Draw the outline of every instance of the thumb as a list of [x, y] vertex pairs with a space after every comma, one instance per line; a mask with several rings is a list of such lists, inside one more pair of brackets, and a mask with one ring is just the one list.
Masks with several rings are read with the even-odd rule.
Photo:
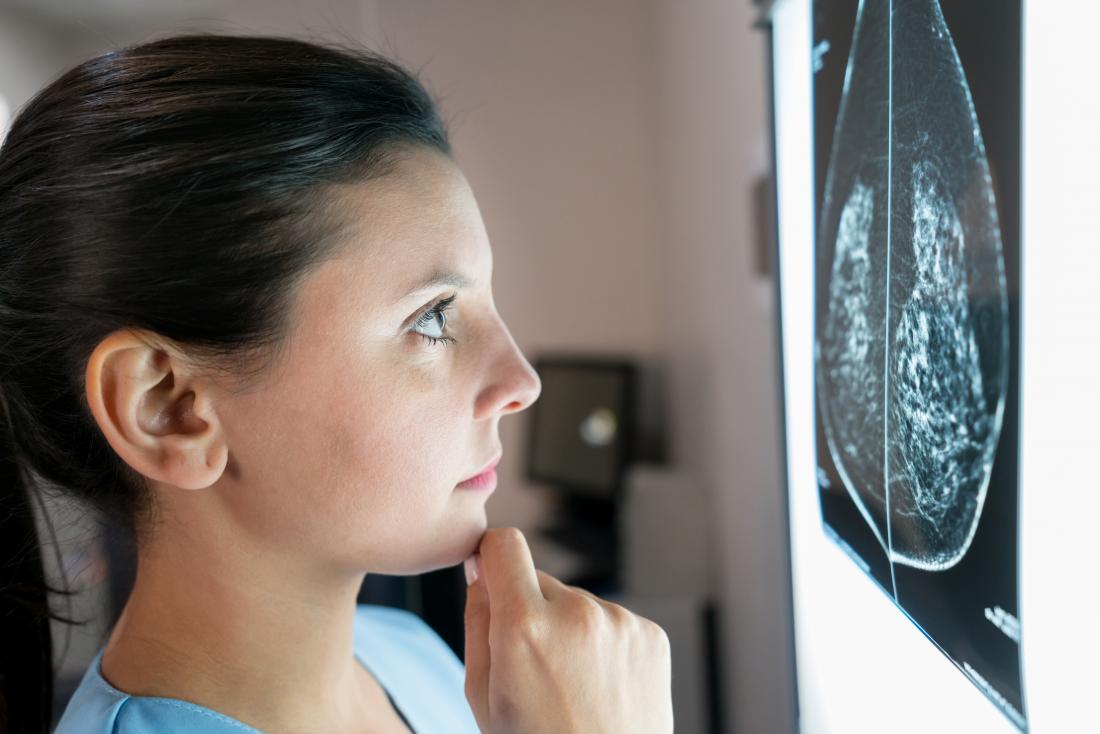
[[478, 553], [474, 553], [464, 563], [468, 583], [465, 613], [465, 694], [479, 728], [483, 732], [489, 732], [489, 682], [490, 664], [489, 633], [490, 611], [489, 599]]

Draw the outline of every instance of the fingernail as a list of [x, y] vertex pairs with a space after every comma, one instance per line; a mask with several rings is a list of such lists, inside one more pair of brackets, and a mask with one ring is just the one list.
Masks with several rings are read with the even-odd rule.
[[464, 568], [466, 579], [468, 586], [473, 584], [477, 579], [479, 574], [477, 564], [475, 560], [476, 556], [475, 555], [471, 555], [464, 560]]

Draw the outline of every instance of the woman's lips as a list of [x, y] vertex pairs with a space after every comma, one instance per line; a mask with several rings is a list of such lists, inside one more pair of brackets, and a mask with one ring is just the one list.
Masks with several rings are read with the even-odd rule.
[[497, 479], [495, 468], [499, 462], [501, 457], [499, 456], [491, 461], [487, 468], [480, 473], [461, 482], [455, 487], [458, 489], [471, 489], [476, 490], [493, 489], [496, 487]]
[[456, 489], [479, 490], [486, 490], [495, 489], [497, 481], [497, 476], [495, 470], [490, 470], [462, 482], [457, 485]]

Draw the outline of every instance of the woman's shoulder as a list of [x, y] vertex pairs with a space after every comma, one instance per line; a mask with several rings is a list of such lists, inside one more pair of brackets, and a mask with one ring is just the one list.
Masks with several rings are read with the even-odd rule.
[[102, 676], [99, 670], [102, 649], [90, 664], [81, 682], [66, 706], [54, 734], [179, 734], [201, 732], [205, 734], [263, 734], [258, 730], [230, 717], [202, 706], [179, 699], [147, 696], [133, 696], [111, 686]]
[[[361, 603], [356, 609], [354, 638], [355, 654], [387, 691], [418, 734], [478, 731], [464, 694], [464, 666], [446, 642], [415, 613], [403, 609]], [[260, 734], [257, 730], [237, 720], [202, 706], [179, 699], [130, 695], [111, 686], [99, 671], [102, 649], [90, 664], [82, 680], [67, 705], [54, 734], [183, 734]]]
[[447, 643], [419, 616], [408, 610], [361, 603], [356, 614], [356, 652], [360, 659], [390, 694], [417, 732], [479, 732], [464, 693], [465, 677], [464, 665]]
[[387, 628], [400, 634], [407, 634], [422, 635], [426, 632], [435, 635], [434, 631], [420, 616], [409, 610], [401, 608], [376, 604], [360, 603], [356, 609], [356, 621], [358, 625], [371, 628]]
[[389, 657], [409, 659], [409, 652], [422, 654], [433, 662], [464, 674], [463, 664], [447, 643], [420, 616], [406, 609], [370, 604], [361, 604], [357, 606], [355, 638], [356, 652], [373, 657], [381, 655], [383, 650], [395, 650], [399, 648], [404, 654]]

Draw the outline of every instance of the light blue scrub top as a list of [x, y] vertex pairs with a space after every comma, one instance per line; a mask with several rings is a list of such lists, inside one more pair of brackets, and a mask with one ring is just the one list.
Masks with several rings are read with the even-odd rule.
[[[406, 610], [370, 604], [359, 604], [355, 619], [355, 655], [373, 674], [415, 734], [480, 734], [464, 693], [465, 670], [462, 662], [432, 628], [415, 614]], [[100, 674], [101, 649], [92, 662], [66, 707], [54, 734], [238, 734], [260, 731], [221, 713], [181, 699], [131, 695], [115, 689]]]

